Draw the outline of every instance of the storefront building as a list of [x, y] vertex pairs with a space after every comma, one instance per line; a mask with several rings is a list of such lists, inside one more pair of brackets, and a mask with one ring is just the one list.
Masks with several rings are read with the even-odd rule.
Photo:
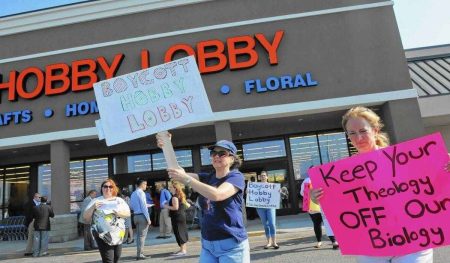
[[[122, 188], [130, 188], [137, 177], [145, 177], [153, 184], [167, 180], [165, 161], [152, 136], [110, 147], [98, 139], [94, 122], [99, 118], [92, 86], [97, 81], [132, 72], [189, 55], [195, 55], [215, 118], [205, 122], [173, 130], [173, 142], [179, 162], [186, 170], [198, 172], [211, 169], [207, 146], [220, 139], [234, 140], [244, 161], [242, 171], [248, 180], [267, 169], [271, 181], [280, 183], [290, 189], [289, 204], [280, 210], [280, 214], [298, 212], [298, 184], [310, 166], [340, 159], [350, 155], [352, 150], [339, 122], [346, 109], [356, 105], [372, 106], [383, 118], [392, 141], [399, 142], [438, 130], [444, 133], [446, 141], [450, 143], [449, 78], [449, 52], [437, 54], [426, 59], [442, 58], [436, 67], [442, 87], [435, 93], [420, 92], [423, 85], [415, 83], [412, 72], [423, 57], [407, 62], [400, 38], [391, 2], [371, 0], [345, 1], [245, 0], [137, 1], [92, 1], [15, 16], [0, 18], [0, 33], [2, 41], [0, 48], [0, 179], [0, 201], [2, 218], [23, 213], [23, 205], [36, 191], [49, 196], [58, 218], [72, 218], [87, 191], [98, 188], [101, 181], [109, 177], [114, 178]], [[436, 77], [427, 69], [417, 75], [425, 74]], [[448, 103], [438, 110], [435, 103]]]

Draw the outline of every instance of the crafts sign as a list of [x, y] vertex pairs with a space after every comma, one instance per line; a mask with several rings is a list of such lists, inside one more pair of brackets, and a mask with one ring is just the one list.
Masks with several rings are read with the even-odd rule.
[[426, 249], [450, 244], [450, 226], [448, 222], [450, 215], [450, 174], [444, 170], [444, 166], [448, 163], [449, 159], [444, 142], [440, 134], [436, 133], [372, 152], [358, 155], [339, 161], [312, 168], [308, 172], [315, 188], [323, 188], [324, 194], [320, 202], [321, 206], [340, 244], [342, 254], [378, 256], [397, 256], [412, 253]]
[[247, 189], [246, 207], [267, 208], [274, 208], [278, 209], [280, 205], [280, 184], [276, 183], [265, 183], [249, 182]]
[[101, 119], [97, 124], [100, 132], [102, 130], [108, 146], [120, 143], [184, 125], [205, 120], [212, 117], [212, 111], [194, 57], [191, 56], [160, 65], [99, 82], [93, 85]]

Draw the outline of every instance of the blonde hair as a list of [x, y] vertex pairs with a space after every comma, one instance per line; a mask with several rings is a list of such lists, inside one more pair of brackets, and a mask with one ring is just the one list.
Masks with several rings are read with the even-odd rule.
[[189, 208], [190, 206], [188, 202], [187, 201], [186, 196], [183, 190], [184, 187], [185, 186], [180, 183], [176, 181], [172, 181], [172, 186], [175, 190], [175, 196], [178, 197], [180, 203], [185, 205], [186, 208]]
[[376, 135], [375, 141], [377, 146], [381, 147], [385, 147], [390, 144], [389, 139], [387, 134], [381, 131], [384, 126], [380, 118], [375, 112], [368, 108], [360, 106], [352, 108], [346, 112], [342, 118], [342, 126], [345, 132], [346, 130], [346, 124], [350, 118], [361, 118], [365, 119], [374, 130], [378, 131]]

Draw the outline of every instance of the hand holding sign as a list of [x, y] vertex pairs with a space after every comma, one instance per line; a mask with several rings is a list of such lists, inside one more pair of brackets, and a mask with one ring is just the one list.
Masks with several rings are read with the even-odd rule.
[[249, 182], [247, 189], [247, 196], [246, 205], [247, 207], [266, 208], [274, 208], [278, 209], [280, 205], [280, 184], [276, 183], [267, 183]]

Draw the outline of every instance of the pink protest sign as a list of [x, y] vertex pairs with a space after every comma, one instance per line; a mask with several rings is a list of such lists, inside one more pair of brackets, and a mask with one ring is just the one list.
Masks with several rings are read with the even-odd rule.
[[324, 195], [320, 202], [322, 208], [340, 245], [341, 253], [345, 255], [392, 256], [408, 254], [426, 249], [450, 244], [450, 226], [448, 222], [450, 215], [450, 174], [443, 169], [449, 160], [444, 142], [440, 134], [436, 133], [385, 148], [369, 153], [358, 155], [339, 161], [312, 168], [308, 172], [315, 188], [323, 188]]

